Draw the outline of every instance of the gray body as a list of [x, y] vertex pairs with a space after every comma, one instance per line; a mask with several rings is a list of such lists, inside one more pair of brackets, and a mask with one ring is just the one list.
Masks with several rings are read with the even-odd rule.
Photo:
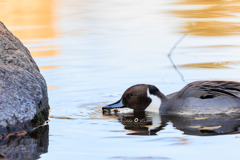
[[168, 95], [163, 101], [160, 107], [160, 113], [163, 114], [217, 114], [240, 113], [240, 82], [224, 81], [197, 81], [189, 84], [182, 89], [178, 92]]

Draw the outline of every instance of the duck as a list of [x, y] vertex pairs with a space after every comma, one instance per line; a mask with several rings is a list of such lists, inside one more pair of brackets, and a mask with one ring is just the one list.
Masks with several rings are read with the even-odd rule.
[[120, 99], [116, 102], [103, 107], [102, 108], [103, 111], [112, 109], [121, 108], [129, 108], [134, 110], [138, 110], [152, 112], [158, 112], [163, 115], [185, 115], [208, 114], [223, 114], [240, 113], [240, 82], [230, 81], [195, 81], [188, 84], [183, 88], [177, 92], [168, 95], [164, 95], [155, 85], [145, 84], [139, 84], [132, 86], [125, 91]]

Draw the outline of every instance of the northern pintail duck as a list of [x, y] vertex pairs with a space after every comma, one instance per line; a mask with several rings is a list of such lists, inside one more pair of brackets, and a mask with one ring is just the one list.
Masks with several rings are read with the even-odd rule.
[[127, 107], [136, 110], [142, 110], [155, 112], [159, 112], [162, 114], [221, 114], [236, 113], [240, 113], [240, 82], [226, 81], [196, 81], [187, 85], [179, 91], [166, 96], [160, 92], [158, 88], [154, 85], [142, 84], [135, 85], [127, 89], [122, 96], [120, 100], [112, 104], [103, 107], [103, 110], [108, 109], [118, 108], [122, 108]]

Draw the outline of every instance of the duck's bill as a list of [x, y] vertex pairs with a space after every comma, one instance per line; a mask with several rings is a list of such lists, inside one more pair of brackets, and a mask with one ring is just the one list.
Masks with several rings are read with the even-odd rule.
[[122, 108], [127, 107], [122, 103], [122, 99], [120, 99], [120, 100], [112, 104], [102, 107], [102, 109], [109, 109]]

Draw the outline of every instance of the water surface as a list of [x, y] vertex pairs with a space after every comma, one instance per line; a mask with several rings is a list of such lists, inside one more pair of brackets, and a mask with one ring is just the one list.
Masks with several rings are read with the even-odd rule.
[[[148, 1], [104, 0], [100, 1], [92, 0], [38, 0], [32, 1], [0, 0], [0, 18], [5, 24], [30, 50], [47, 82], [49, 90], [49, 97], [51, 109], [50, 114], [48, 143], [44, 143], [44, 150], [31, 157], [43, 159], [160, 159], [235, 159], [239, 157], [238, 149], [240, 144], [239, 123], [239, 115], [228, 116], [162, 117], [157, 114], [139, 112], [135, 113], [130, 110], [123, 110], [102, 115], [101, 106], [117, 101], [121, 95], [129, 86], [140, 83], [155, 84], [163, 93], [167, 94], [177, 91], [190, 82], [197, 80], [229, 80], [240, 81], [239, 73], [240, 67], [240, 47], [239, 0], [227, 1], [207, 1], [203, 0], [191, 1], [187, 0], [163, 1], [152, 0]], [[186, 35], [171, 53], [170, 60], [168, 55], [173, 47], [182, 36]], [[18, 147], [22, 142], [17, 144], [13, 142], [8, 143]], [[32, 155], [37, 150], [32, 150], [28, 155]], [[32, 144], [39, 144], [35, 139]]]

